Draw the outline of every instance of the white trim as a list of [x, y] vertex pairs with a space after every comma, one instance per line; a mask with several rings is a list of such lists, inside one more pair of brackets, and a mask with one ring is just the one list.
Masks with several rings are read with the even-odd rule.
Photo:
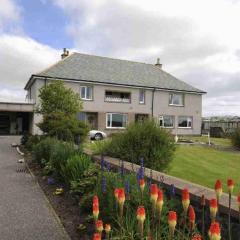
[[117, 127], [108, 126], [108, 116], [110, 113], [110, 125], [112, 125], [112, 115], [114, 114], [125, 115], [126, 117], [126, 125], [127, 127], [128, 121], [128, 114], [126, 113], [110, 112], [109, 112], [107, 113], [106, 114], [106, 129], [126, 129], [126, 127]]
[[[158, 120], [160, 129], [161, 128], [170, 129], [174, 129], [175, 127], [175, 116], [173, 115], [159, 115]], [[164, 117], [172, 117], [173, 119], [172, 118], [173, 122], [173, 126], [171, 127], [165, 127], [164, 124]], [[163, 124], [163, 126], [160, 126], [160, 118], [162, 118]]]
[[[179, 129], [193, 129], [193, 116], [178, 116], [178, 118], [177, 125]], [[186, 118], [187, 120], [187, 126], [189, 122], [188, 120], [190, 117], [191, 121], [191, 127], [186, 126], [188, 127], [182, 127], [180, 126], [179, 128], [179, 119], [182, 118]]]
[[[81, 100], [92, 101], [93, 99], [93, 87], [92, 86], [84, 85], [80, 85], [80, 96]], [[87, 98], [87, 88], [91, 88], [91, 98]], [[85, 97], [82, 97], [82, 91], [83, 87], [85, 90], [85, 95], [84, 93]]]

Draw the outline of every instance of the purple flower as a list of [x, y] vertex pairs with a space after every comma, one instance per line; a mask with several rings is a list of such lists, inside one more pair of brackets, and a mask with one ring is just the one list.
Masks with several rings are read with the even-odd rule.
[[101, 170], [104, 171], [104, 164], [105, 160], [104, 162], [104, 157], [105, 156], [101, 155]]
[[170, 189], [170, 194], [171, 198], [175, 196], [175, 188], [174, 184], [171, 184]]
[[130, 192], [130, 185], [128, 180], [126, 181], [125, 182], [125, 191], [128, 196]]
[[50, 176], [47, 180], [47, 184], [50, 185], [54, 185], [55, 184], [55, 180], [51, 177]]
[[103, 175], [101, 183], [101, 187], [102, 193], [106, 193], [107, 184], [106, 179], [105, 175], [104, 177]]

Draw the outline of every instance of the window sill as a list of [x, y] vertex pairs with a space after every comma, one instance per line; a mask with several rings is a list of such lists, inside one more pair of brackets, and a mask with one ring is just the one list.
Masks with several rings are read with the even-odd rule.
[[126, 129], [126, 127], [106, 127], [106, 129]]
[[93, 101], [93, 99], [87, 99], [81, 98], [82, 101]]
[[178, 129], [194, 129], [191, 127], [178, 127]]
[[184, 105], [173, 104], [169, 104], [169, 106], [184, 107]]
[[169, 129], [174, 129], [174, 127], [166, 127], [160, 126], [160, 128]]

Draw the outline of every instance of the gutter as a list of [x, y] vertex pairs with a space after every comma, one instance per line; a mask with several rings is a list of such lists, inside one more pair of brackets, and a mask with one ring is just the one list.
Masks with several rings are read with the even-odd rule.
[[86, 80], [80, 79], [82, 80], [77, 79], [65, 78], [57, 77], [53, 77], [36, 75], [32, 75], [25, 87], [24, 89], [26, 90], [29, 88], [30, 82], [32, 79], [36, 78], [47, 79], [60, 80], [74, 82], [83, 82], [97, 84], [107, 85], [118, 86], [127, 87], [138, 88], [151, 89], [167, 91], [176, 92], [190, 93], [202, 95], [202, 94], [206, 94], [208, 92], [200, 91], [193, 91], [179, 90], [168, 88], [159, 88], [146, 86], [142, 86], [126, 84], [121, 84], [101, 82], [101, 81]]

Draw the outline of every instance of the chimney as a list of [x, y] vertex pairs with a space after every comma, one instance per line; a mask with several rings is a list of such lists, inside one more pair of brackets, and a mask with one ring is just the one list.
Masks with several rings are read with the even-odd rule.
[[63, 59], [68, 56], [69, 56], [69, 51], [65, 48], [63, 48], [63, 53], [61, 55], [62, 60]]
[[160, 68], [161, 70], [162, 68], [162, 64], [160, 62], [160, 58], [157, 58], [157, 63], [154, 65]]

